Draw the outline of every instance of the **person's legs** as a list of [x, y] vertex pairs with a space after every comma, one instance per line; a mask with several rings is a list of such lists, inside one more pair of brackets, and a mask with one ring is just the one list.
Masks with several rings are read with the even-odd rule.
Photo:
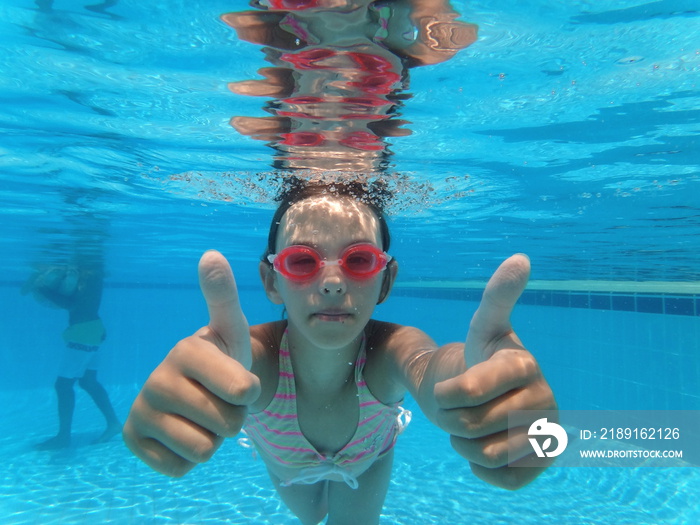
[[105, 418], [107, 426], [103, 434], [93, 443], [99, 443], [106, 442], [121, 431], [121, 424], [118, 419], [107, 393], [103, 386], [97, 381], [97, 371], [93, 369], [88, 369], [79, 381], [80, 387], [88, 393]]
[[344, 483], [334, 482], [330, 484], [328, 495], [329, 507], [329, 517], [326, 525], [351, 525], [355, 524], [372, 525], [378, 524], [391, 478], [394, 454], [392, 449], [389, 453], [374, 462], [370, 468], [358, 477], [359, 486], [354, 490]]
[[37, 445], [37, 448], [44, 450], [63, 448], [70, 446], [70, 439], [72, 422], [75, 404], [75, 395], [73, 387], [75, 379], [58, 376], [54, 385], [56, 390], [58, 406], [59, 426], [58, 434], [54, 437]]
[[279, 479], [273, 474], [269, 474], [279, 494], [286, 505], [299, 519], [305, 525], [317, 525], [328, 515], [327, 525], [352, 525], [356, 524], [369, 525], [378, 524], [392, 474], [393, 458], [393, 449], [384, 456], [376, 461], [368, 470], [358, 477], [359, 486], [354, 490], [342, 481], [322, 481], [312, 485], [296, 484], [281, 487]]
[[322, 481], [311, 485], [301, 484], [293, 484], [289, 486], [282, 486], [279, 479], [274, 474], [270, 473], [271, 479], [278, 493], [286, 505], [297, 517], [303, 525], [316, 525], [324, 519], [327, 513], [328, 507], [328, 481]]

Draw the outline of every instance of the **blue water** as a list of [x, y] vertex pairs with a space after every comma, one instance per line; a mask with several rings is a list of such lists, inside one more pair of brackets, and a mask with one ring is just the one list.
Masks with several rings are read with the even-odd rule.
[[[21, 348], [21, 352], [4, 351], [2, 417], [8, 423], [0, 444], [0, 457], [6, 466], [0, 475], [0, 504], [7, 523], [211, 523], [215, 522], [289, 524], [296, 523], [274, 493], [261, 462], [231, 439], [215, 457], [180, 480], [171, 480], [154, 473], [130, 455], [118, 439], [103, 445], [88, 445], [102, 430], [103, 420], [88, 398], [78, 389], [74, 444], [68, 451], [38, 452], [31, 446], [52, 434], [56, 424], [53, 393], [48, 386], [53, 380], [61, 347], [56, 341], [65, 321], [62, 311], [46, 311], [27, 298], [18, 295], [10, 308], [0, 313], [18, 322], [3, 326], [3, 339], [8, 349]], [[381, 522], [414, 525], [430, 523], [512, 523], [619, 524], [696, 523], [700, 515], [696, 500], [700, 494], [699, 468], [552, 468], [525, 489], [511, 493], [488, 486], [472, 476], [466, 464], [452, 452], [447, 437], [429, 424], [412, 401], [407, 401], [417, 416], [398, 441], [394, 474]], [[522, 305], [516, 310], [513, 323], [522, 339], [534, 350], [564, 409], [698, 409], [698, 375], [681, 369], [698, 366], [700, 336], [697, 317]], [[100, 374], [122, 419], [145, 378], [179, 336], [206, 322], [206, 312], [195, 289], [181, 290], [107, 288], [102, 312], [111, 334], [104, 346], [105, 362]], [[456, 320], [466, 320], [477, 305], [473, 302], [398, 297], [380, 311], [378, 317], [413, 324], [439, 336], [439, 342], [458, 340], [463, 329]], [[264, 303], [261, 292], [244, 292], [243, 299], [251, 322], [263, 321], [278, 312]], [[666, 334], [663, 353], [656, 344]]]
[[[257, 70], [268, 65], [258, 45], [241, 41], [218, 17], [242, 6], [221, 2], [103, 2], [3, 0], [0, 4], [0, 272], [0, 417], [4, 424], [0, 448], [0, 513], [5, 523], [295, 523], [274, 492], [261, 464], [231, 439], [212, 460], [178, 481], [158, 476], [130, 455], [118, 438], [101, 445], [88, 445], [102, 430], [101, 416], [79, 389], [73, 447], [60, 452], [39, 452], [31, 446], [55, 433], [57, 423], [53, 388], [67, 316], [18, 293], [34, 264], [65, 261], [76, 238], [92, 227], [104, 252], [107, 274], [101, 312], [108, 331], [100, 377], [123, 421], [140, 386], [171, 346], [206, 322], [206, 311], [196, 288], [196, 261], [203, 250], [215, 247], [230, 257], [250, 323], [280, 318], [280, 310], [267, 302], [257, 282], [256, 261], [263, 249], [277, 187], [269, 146], [235, 131], [228, 122], [235, 116], [267, 116], [263, 98], [234, 95], [227, 84], [260, 77]], [[463, 339], [481, 287], [500, 260], [515, 252], [529, 253], [533, 266], [532, 283], [513, 314], [513, 327], [541, 364], [563, 410], [700, 410], [700, 155], [698, 146], [700, 49], [697, 43], [700, 15], [694, 2], [680, 0], [575, 2], [535, 0], [506, 6], [496, 1], [452, 2], [464, 21], [479, 25], [479, 40], [445, 63], [410, 69], [409, 98], [400, 109], [411, 135], [386, 138], [391, 152], [384, 177], [401, 193], [392, 210], [393, 255], [401, 262], [399, 281], [390, 300], [376, 310], [378, 318], [419, 326], [441, 343]], [[394, 473], [382, 523], [413, 525], [439, 523], [690, 524], [700, 522], [700, 470], [696, 468], [551, 468], [528, 487], [509, 494], [478, 481], [450, 448], [448, 439], [418, 414], [398, 443]]]

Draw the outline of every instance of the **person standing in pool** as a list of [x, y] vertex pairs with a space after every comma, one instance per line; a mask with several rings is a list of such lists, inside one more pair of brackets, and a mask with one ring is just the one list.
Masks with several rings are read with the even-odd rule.
[[99, 349], [106, 336], [106, 331], [98, 313], [103, 290], [103, 270], [100, 262], [82, 263], [53, 266], [38, 270], [32, 275], [23, 288], [23, 293], [31, 292], [38, 301], [52, 307], [68, 310], [68, 328], [62, 333], [65, 345], [55, 385], [58, 404], [59, 428], [57, 435], [37, 445], [37, 448], [44, 450], [64, 448], [70, 446], [72, 421], [75, 407], [74, 385], [77, 380], [80, 387], [88, 393], [106, 419], [106, 429], [93, 443], [106, 442], [121, 431], [121, 426], [105, 389], [97, 378], [100, 354]]
[[527, 441], [527, 426], [509, 428], [508, 412], [515, 410], [556, 410], [555, 398], [534, 357], [526, 350], [510, 325], [510, 314], [529, 277], [529, 259], [521, 254], [510, 257], [499, 267], [487, 285], [480, 305], [471, 322], [465, 344], [453, 343], [440, 347], [420, 329], [371, 319], [375, 305], [386, 300], [398, 272], [398, 262], [389, 255], [390, 237], [380, 198], [357, 182], [324, 184], [298, 182], [282, 194], [270, 228], [267, 249], [258, 267], [268, 299], [285, 307], [287, 319], [249, 327], [241, 308], [231, 267], [221, 253], [208, 250], [199, 261], [200, 283], [211, 321], [193, 335], [180, 341], [149, 377], [133, 404], [123, 430], [124, 441], [134, 454], [155, 470], [177, 478], [211, 457], [225, 439], [243, 431], [257, 449], [281, 498], [304, 524], [316, 524], [328, 516], [327, 524], [377, 524], [391, 477], [394, 442], [409, 418], [400, 405], [408, 392], [431, 422], [451, 435], [451, 446], [468, 461], [473, 473], [490, 484], [514, 490], [530, 482], [548, 466], [538, 462]]

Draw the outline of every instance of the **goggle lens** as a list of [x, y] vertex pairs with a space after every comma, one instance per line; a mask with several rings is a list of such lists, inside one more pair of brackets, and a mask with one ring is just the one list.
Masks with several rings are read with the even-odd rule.
[[319, 269], [321, 261], [317, 253], [307, 249], [300, 249], [288, 252], [286, 255], [284, 250], [280, 255], [282, 267], [285, 271], [293, 276], [301, 278], [315, 274]]
[[343, 269], [350, 274], [360, 277], [367, 276], [371, 276], [382, 270], [386, 265], [385, 261], [380, 261], [379, 257], [384, 255], [376, 249], [370, 249], [360, 246], [356, 246], [348, 249], [340, 260], [340, 264]]
[[318, 252], [307, 246], [296, 245], [285, 248], [278, 254], [268, 256], [268, 260], [273, 263], [274, 268], [285, 277], [294, 281], [303, 281], [312, 279], [325, 265], [339, 265], [347, 275], [356, 279], [369, 279], [385, 268], [392, 257], [370, 244], [354, 245], [345, 250], [337, 261], [327, 261], [322, 259]]

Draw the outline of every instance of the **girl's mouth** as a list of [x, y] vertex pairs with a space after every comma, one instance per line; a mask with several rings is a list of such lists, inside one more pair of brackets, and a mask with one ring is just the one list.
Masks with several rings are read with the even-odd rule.
[[314, 317], [322, 321], [329, 322], [345, 322], [351, 318], [351, 314], [346, 312], [336, 311], [322, 311], [314, 314]]

